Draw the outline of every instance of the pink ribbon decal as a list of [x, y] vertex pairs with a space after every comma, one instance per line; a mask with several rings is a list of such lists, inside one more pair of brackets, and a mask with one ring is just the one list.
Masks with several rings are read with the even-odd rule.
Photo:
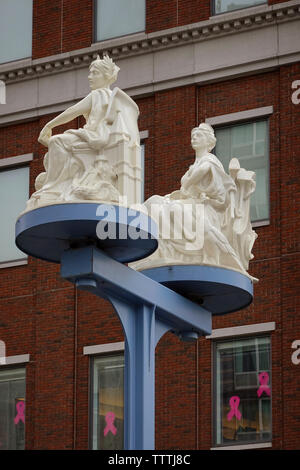
[[267, 384], [268, 384], [269, 378], [269, 374], [266, 372], [262, 372], [260, 373], [259, 374], [259, 378], [260, 386], [257, 392], [258, 397], [260, 397], [264, 391], [269, 397], [271, 395], [270, 388]]
[[230, 406], [231, 408], [228, 414], [227, 415], [227, 420], [230, 422], [234, 415], [239, 421], [241, 418], [241, 413], [238, 409], [239, 404], [240, 402], [240, 398], [237, 396], [232, 396], [229, 401]]
[[24, 413], [25, 407], [25, 403], [22, 401], [21, 401], [16, 404], [17, 415], [14, 419], [14, 423], [17, 424], [20, 420], [24, 422], [22, 423], [25, 423], [25, 417]]
[[104, 436], [106, 436], [110, 430], [110, 432], [114, 435], [118, 434], [117, 433], [117, 429], [114, 425], [113, 423], [115, 419], [115, 414], [112, 412], [108, 412], [105, 417], [105, 420], [107, 424], [104, 430]]

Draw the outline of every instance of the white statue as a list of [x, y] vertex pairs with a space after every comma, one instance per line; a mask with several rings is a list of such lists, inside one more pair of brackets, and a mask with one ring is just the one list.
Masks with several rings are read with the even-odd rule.
[[[82, 100], [62, 113], [46, 124], [39, 136], [39, 142], [48, 148], [44, 161], [45, 172], [37, 177], [35, 185], [36, 191], [31, 197], [27, 204], [26, 211], [47, 205], [70, 202], [118, 202], [120, 196], [126, 196], [129, 204], [139, 203], [141, 192], [141, 163], [139, 139], [139, 133], [137, 123], [139, 112], [138, 108], [131, 98], [118, 88], [110, 89], [110, 85], [116, 81], [119, 69], [109, 57], [105, 56], [102, 61], [99, 56], [90, 64], [89, 82], [92, 91]], [[86, 122], [83, 128], [68, 130], [62, 134], [52, 136], [52, 128], [64, 124], [76, 118], [81, 115], [85, 116]]]
[[222, 165], [216, 156], [210, 153], [217, 142], [212, 127], [206, 123], [202, 123], [191, 131], [191, 144], [196, 153], [195, 161], [181, 179], [181, 189], [163, 197], [155, 195], [151, 197], [144, 203], [150, 215], [157, 221], [159, 228], [159, 248], [149, 257], [129, 265], [133, 268], [139, 270], [162, 266], [183, 264], [196, 265], [208, 265], [233, 269], [247, 275], [248, 263], [253, 256], [251, 251], [257, 235], [252, 229], [250, 221], [250, 196], [255, 190], [255, 173], [240, 168], [238, 160], [235, 158], [230, 161], [230, 175], [226, 174]]

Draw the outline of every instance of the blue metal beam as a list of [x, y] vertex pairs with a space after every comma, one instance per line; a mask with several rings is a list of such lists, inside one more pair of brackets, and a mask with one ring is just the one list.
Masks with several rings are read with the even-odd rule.
[[139, 303], [152, 305], [156, 306], [157, 317], [170, 325], [176, 332], [187, 331], [195, 331], [203, 335], [207, 335], [211, 334], [212, 322], [210, 312], [173, 291], [140, 273], [135, 271], [127, 266], [123, 265], [109, 257], [98, 249], [92, 246], [82, 248], [69, 250], [62, 255], [61, 266], [61, 276], [73, 282], [80, 280], [80, 278], [90, 278], [96, 280], [99, 289], [109, 294], [117, 291], [119, 297], [131, 303]]

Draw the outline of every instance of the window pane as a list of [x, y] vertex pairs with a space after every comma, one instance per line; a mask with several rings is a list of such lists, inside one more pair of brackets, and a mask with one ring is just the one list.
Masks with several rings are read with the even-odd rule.
[[216, 364], [215, 375], [216, 393], [215, 416], [215, 445], [233, 444], [240, 442], [257, 442], [271, 439], [271, 382], [270, 359], [270, 337], [259, 337], [220, 343], [216, 343]]
[[217, 14], [245, 8], [252, 6], [259, 5], [257, 4], [267, 3], [267, 1], [265, 0], [215, 0], [215, 14]]
[[145, 0], [98, 0], [97, 5], [96, 18], [97, 24], [96, 26], [97, 36], [96, 40], [102, 40], [134, 33], [146, 30], [145, 29]]
[[25, 206], [29, 196], [29, 167], [23, 167], [0, 172], [0, 219], [1, 223], [0, 227], [0, 263], [3, 262], [27, 258], [26, 255], [17, 248], [15, 244], [15, 226], [16, 220], [20, 213], [25, 210]]
[[94, 359], [93, 384], [93, 449], [98, 449], [115, 450], [124, 448], [124, 355], [115, 355], [113, 356], [106, 356]]
[[239, 159], [240, 165], [247, 170], [255, 171], [256, 175], [256, 191], [251, 195], [250, 212], [252, 222], [269, 218], [269, 180], [268, 157], [268, 144], [267, 133], [268, 129], [267, 120], [255, 122], [216, 129], [215, 134], [217, 139], [217, 143], [215, 149], [216, 156], [219, 158], [227, 172], [231, 158], [235, 157]]
[[25, 441], [25, 369], [17, 369], [7, 370], [5, 369], [0, 371], [0, 450], [20, 450], [24, 449]]
[[32, 53], [32, 0], [0, 0], [0, 43], [3, 47], [0, 48], [0, 63], [6, 62], [28, 57], [31, 57]]

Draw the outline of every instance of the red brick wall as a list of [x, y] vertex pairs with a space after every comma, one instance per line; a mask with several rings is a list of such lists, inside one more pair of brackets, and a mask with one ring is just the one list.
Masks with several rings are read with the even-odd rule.
[[[49, 2], [45, 0], [34, 0], [33, 7], [33, 45], [32, 55], [33, 59], [44, 57], [90, 46], [94, 40], [94, 0], [53, 0]], [[211, 11], [210, 0], [146, 0], [146, 33], [152, 32], [184, 25], [201, 21], [208, 20], [211, 15]], [[269, 4], [282, 3], [282, 0], [269, 0]]]
[[159, 0], [146, 0], [146, 32], [149, 33], [155, 31], [171, 28], [197, 22], [208, 19], [210, 15], [210, 0], [166, 0], [162, 2]]
[[300, 104], [293, 104], [291, 97], [293, 91], [292, 86], [293, 81], [300, 79], [300, 63], [289, 66], [285, 66], [280, 68], [280, 109], [281, 121], [280, 144], [280, 163], [281, 201], [281, 244], [282, 262], [281, 266], [282, 294], [281, 298], [283, 319], [282, 326], [282, 359], [283, 363], [282, 376], [282, 385], [284, 393], [283, 410], [284, 421], [283, 434], [283, 442], [284, 448], [293, 449], [299, 449], [300, 426], [299, 422], [300, 410], [299, 390], [300, 380], [300, 365], [294, 365], [291, 361], [292, 350], [291, 345], [294, 340], [300, 339], [300, 327], [299, 322], [300, 300], [299, 292], [300, 276], [300, 190], [299, 186], [300, 176]]
[[[270, 119], [270, 150], [271, 218], [269, 226], [256, 229], [259, 236], [254, 248], [255, 258], [251, 263], [250, 272], [261, 280], [255, 287], [254, 303], [242, 312], [214, 318], [213, 327], [218, 328], [273, 321], [277, 328], [272, 334], [272, 370], [273, 448], [296, 449], [299, 432], [296, 395], [299, 384], [296, 366], [291, 363], [291, 342], [300, 338], [298, 314], [299, 308], [299, 223], [298, 165], [299, 145], [299, 108], [291, 102], [291, 83], [300, 76], [299, 65], [281, 67], [279, 71], [198, 87], [190, 86], [159, 92], [153, 96], [137, 100], [141, 112], [139, 130], [149, 130], [149, 137], [146, 141], [146, 197], [154, 193], [165, 194], [177, 188], [179, 179], [194, 158], [190, 143], [190, 129], [195, 126], [198, 112], [198, 123], [208, 117], [265, 106], [273, 106], [274, 111]], [[88, 357], [81, 354], [84, 346], [123, 340], [122, 328], [112, 308], [105, 302], [86, 293], [76, 292], [73, 286], [61, 280], [58, 266], [29, 258], [29, 265], [0, 270], [0, 338], [6, 342], [8, 355], [31, 353], [31, 361], [27, 367], [27, 413], [26, 448], [72, 448], [75, 444], [77, 448], [84, 449], [88, 447]], [[210, 448], [213, 444], [211, 422], [212, 404], [211, 341], [201, 338], [197, 345], [181, 343], [173, 334], [167, 334], [159, 343], [156, 353], [157, 368], [156, 373], [156, 447], [162, 449]], [[36, 142], [40, 129], [52, 116], [46, 116], [39, 120], [0, 129], [0, 155], [4, 157], [33, 152], [35, 158], [31, 164], [31, 192], [35, 176], [42, 170], [42, 162], [45, 149]], [[77, 127], [77, 120], [56, 130], [55, 134], [69, 127]], [[76, 357], [76, 388], [74, 385]], [[76, 402], [76, 416], [72, 414]], [[199, 416], [198, 424], [196, 420], [197, 408]], [[74, 356], [75, 342], [78, 350]]]
[[34, 0], [33, 5], [33, 27], [32, 50], [32, 58], [34, 59], [61, 53], [62, 52], [61, 43], [61, 0], [54, 0], [50, 2], [46, 0]]
[[[199, 122], [208, 117], [264, 106], [273, 106], [274, 111], [270, 119], [270, 226], [256, 229], [259, 237], [254, 246], [255, 259], [250, 264], [250, 273], [260, 279], [254, 290], [255, 295], [253, 304], [242, 312], [216, 318], [213, 322], [213, 329], [246, 324], [275, 321], [277, 330], [272, 334], [272, 388], [273, 448], [296, 449], [299, 441], [300, 429], [298, 422], [299, 413], [290, 412], [294, 405], [299, 411], [299, 400], [295, 399], [297, 387], [299, 388], [299, 375], [295, 365], [291, 363], [291, 343], [300, 336], [299, 307], [299, 269], [299, 238], [300, 222], [299, 199], [299, 117], [300, 107], [291, 103], [292, 81], [300, 78], [300, 69], [298, 65], [282, 67], [280, 71], [206, 86], [199, 89]], [[211, 371], [209, 366], [211, 358], [211, 346], [206, 340], [200, 339], [200, 366], [199, 378], [201, 401], [204, 405], [205, 413], [200, 413], [200, 428], [204, 430], [200, 438], [200, 448], [208, 448], [212, 443], [212, 436], [209, 432], [211, 416]]]
[[33, 59], [49, 56], [82, 48], [89, 47], [93, 41], [93, 0], [87, 0], [83, 1], [77, 0], [52, 0], [51, 2], [44, 0], [34, 0], [33, 7], [33, 36], [32, 55]]

